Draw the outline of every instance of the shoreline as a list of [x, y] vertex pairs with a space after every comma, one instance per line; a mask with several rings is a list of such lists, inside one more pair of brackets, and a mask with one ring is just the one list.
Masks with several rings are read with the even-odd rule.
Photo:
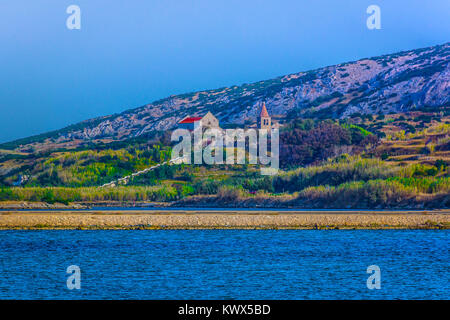
[[315, 211], [301, 210], [289, 212], [273, 210], [269, 211], [260, 211], [256, 209], [252, 211], [223, 211], [211, 209], [206, 211], [192, 210], [171, 210], [153, 210], [99, 210], [67, 211], [0, 211], [0, 230], [53, 230], [70, 229], [93, 230], [139, 230], [178, 229], [450, 229], [450, 210], [410, 211], [397, 212], [375, 211]]
[[75, 210], [98, 210], [96, 208], [103, 210], [126, 208], [130, 210], [156, 210], [160, 209], [169, 210], [235, 210], [243, 210], [286, 211], [309, 211], [313, 212], [318, 211], [355, 211], [388, 212], [392, 211], [407, 212], [438, 211], [450, 210], [448, 207], [405, 206], [375, 207], [366, 206], [356, 207], [342, 207], [324, 206], [326, 207], [307, 205], [290, 205], [271, 202], [263, 203], [257, 203], [245, 201], [227, 203], [195, 201], [176, 200], [178, 201], [166, 202], [144, 201], [106, 201], [84, 202], [74, 202], [66, 204], [56, 202], [52, 203], [27, 201], [0, 201], [0, 211], [30, 211], [34, 210], [53, 211], [62, 210], [66, 211]]

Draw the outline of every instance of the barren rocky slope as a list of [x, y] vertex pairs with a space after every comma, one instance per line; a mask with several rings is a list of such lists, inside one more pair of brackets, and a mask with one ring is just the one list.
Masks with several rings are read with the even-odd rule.
[[288, 75], [269, 80], [248, 84], [173, 96], [119, 114], [88, 120], [54, 132], [19, 140], [0, 146], [9, 149], [23, 149], [32, 142], [38, 149], [44, 145], [63, 146], [82, 143], [98, 139], [122, 139], [139, 136], [157, 130], [166, 130], [174, 128], [179, 120], [188, 115], [200, 115], [210, 111], [218, 117], [221, 123], [248, 124], [254, 122], [260, 102], [265, 101], [270, 114], [290, 118], [296, 116], [321, 116], [341, 118], [357, 112], [369, 114], [382, 114], [409, 110], [426, 106], [437, 107], [449, 104], [450, 96], [450, 43], [441, 45], [370, 58]]

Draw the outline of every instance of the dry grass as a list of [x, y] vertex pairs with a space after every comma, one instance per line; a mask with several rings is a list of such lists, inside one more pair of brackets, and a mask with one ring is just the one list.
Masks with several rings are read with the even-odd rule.
[[[386, 153], [390, 155], [387, 161], [402, 161], [404, 156], [407, 163], [426, 163], [430, 161], [430, 158], [450, 161], [450, 154], [447, 152], [442, 152], [431, 150], [430, 153], [423, 151], [427, 148], [448, 141], [450, 133], [450, 127], [448, 123], [450, 119], [448, 116], [441, 118], [440, 122], [433, 121], [425, 128], [414, 133], [409, 133], [400, 138], [395, 134], [403, 130], [397, 126], [392, 124], [388, 124], [383, 127], [381, 131], [385, 132], [387, 136], [377, 148], [377, 152], [379, 155]], [[408, 123], [413, 126], [417, 126], [417, 122], [403, 121]]]

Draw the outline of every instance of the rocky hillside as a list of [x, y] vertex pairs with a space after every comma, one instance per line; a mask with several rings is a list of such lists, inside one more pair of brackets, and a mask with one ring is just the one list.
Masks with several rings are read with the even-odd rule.
[[269, 80], [248, 84], [173, 96], [119, 114], [93, 119], [56, 131], [4, 144], [0, 148], [21, 150], [31, 146], [40, 150], [43, 146], [65, 147], [95, 140], [119, 140], [142, 135], [154, 131], [171, 129], [175, 127], [178, 121], [188, 115], [200, 115], [210, 111], [217, 116], [222, 123], [249, 124], [255, 121], [259, 104], [264, 100], [270, 114], [290, 118], [296, 116], [343, 118], [355, 113], [370, 114], [382, 114], [405, 111], [427, 107], [438, 107], [450, 104], [450, 42], [442, 45], [375, 57], [288, 75]]

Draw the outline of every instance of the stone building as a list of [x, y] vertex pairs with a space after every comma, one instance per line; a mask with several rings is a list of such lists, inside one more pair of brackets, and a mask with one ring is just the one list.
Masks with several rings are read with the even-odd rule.
[[212, 128], [216, 128], [219, 129], [219, 121], [211, 112], [207, 112], [204, 116], [200, 117], [189, 117], [189, 116], [185, 118], [178, 123], [179, 128], [184, 129], [190, 130], [192, 131], [200, 127], [204, 129]]
[[265, 103], [263, 103], [261, 110], [261, 112], [257, 120], [257, 123], [258, 129], [264, 129], [271, 130], [272, 127], [271, 118], [266, 108]]

